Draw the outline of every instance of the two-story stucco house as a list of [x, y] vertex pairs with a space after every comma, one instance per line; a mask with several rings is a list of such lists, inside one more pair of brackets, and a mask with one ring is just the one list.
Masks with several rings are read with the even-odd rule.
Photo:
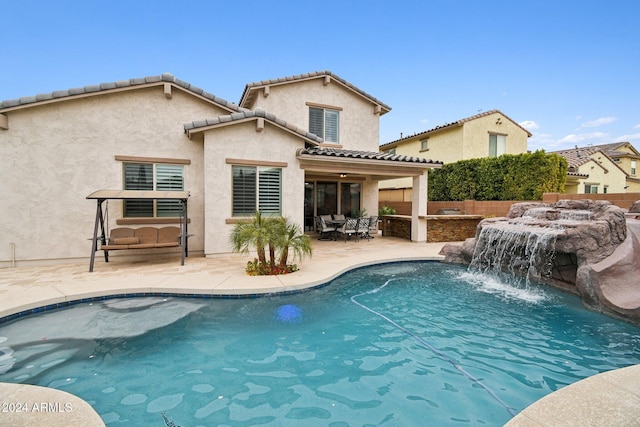
[[[519, 154], [527, 152], [527, 141], [531, 134], [516, 122], [498, 110], [491, 110], [449, 123], [386, 143], [380, 146], [380, 152], [435, 158], [446, 164], [472, 158], [495, 157], [504, 154]], [[404, 189], [411, 188], [411, 180], [403, 179], [382, 181], [379, 189], [384, 190]]]
[[[314, 216], [324, 212], [350, 214], [358, 208], [377, 213], [379, 181], [399, 177], [409, 177], [415, 187], [426, 188], [427, 170], [442, 163], [421, 158], [379, 153], [379, 118], [390, 111], [389, 106], [327, 70], [247, 84], [238, 104], [231, 103], [169, 74], [96, 85], [3, 101], [0, 105], [0, 203], [0, 265], [7, 266], [30, 261], [48, 261], [87, 258], [91, 252], [91, 237], [96, 216], [94, 201], [85, 197], [101, 189], [188, 191], [189, 253], [212, 255], [229, 251], [228, 236], [236, 223], [252, 215], [258, 208], [267, 214], [282, 215], [311, 231]], [[165, 200], [111, 200], [104, 204], [107, 228], [179, 223], [176, 205]], [[411, 240], [426, 241], [426, 197], [416, 194]]]
[[637, 178], [630, 176], [622, 167], [620, 160], [616, 161], [609, 153], [615, 150], [614, 144], [598, 145], [600, 146], [576, 147], [572, 149], [551, 152], [566, 157], [569, 169], [564, 191], [569, 194], [619, 193], [636, 192], [639, 187]]
[[626, 182], [627, 192], [640, 192], [640, 172], [638, 169], [640, 162], [640, 152], [629, 142], [620, 142], [616, 143], [598, 145], [595, 147], [599, 148], [607, 154], [627, 175]]

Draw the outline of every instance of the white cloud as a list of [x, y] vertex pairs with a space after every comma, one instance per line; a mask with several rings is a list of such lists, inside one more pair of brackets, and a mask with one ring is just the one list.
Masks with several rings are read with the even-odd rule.
[[429, 120], [427, 119], [421, 119], [420, 121], [421, 123], [425, 123], [425, 124], [429, 123]]
[[[623, 142], [622, 141], [628, 142], [633, 141], [639, 141], [640, 139], [640, 133], [636, 133], [634, 134], [629, 134], [620, 136], [616, 138], [616, 142], [617, 141]], [[640, 128], [639, 126], [635, 126], [634, 128]]]
[[535, 121], [527, 120], [519, 123], [519, 125], [530, 131], [537, 129], [540, 127]]
[[634, 129], [640, 129], [640, 124], [636, 124], [638, 125], [633, 126]]
[[594, 143], [598, 143], [605, 139], [609, 139], [609, 135], [607, 133], [599, 132], [592, 132], [594, 133], [576, 134], [571, 134], [566, 136], [558, 141], [560, 143], [567, 143], [582, 144], [586, 142]]
[[582, 124], [582, 127], [590, 128], [593, 127], [597, 127], [615, 122], [617, 119], [616, 117], [608, 116], [606, 117], [602, 117], [595, 120], [589, 121]]

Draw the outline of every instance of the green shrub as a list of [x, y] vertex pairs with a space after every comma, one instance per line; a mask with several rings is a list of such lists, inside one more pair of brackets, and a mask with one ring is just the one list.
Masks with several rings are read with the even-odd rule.
[[394, 215], [398, 212], [397, 211], [395, 208], [384, 205], [384, 206], [380, 207], [378, 212], [379, 216], [390, 215]]
[[454, 163], [444, 165], [441, 169], [433, 169], [429, 171], [428, 190], [428, 200], [449, 201], [478, 200], [541, 200], [544, 192], [564, 192], [564, 188], [568, 166], [565, 158], [556, 154], [546, 154], [543, 149], [535, 152], [516, 155], [504, 155], [493, 158], [481, 158], [464, 160]]

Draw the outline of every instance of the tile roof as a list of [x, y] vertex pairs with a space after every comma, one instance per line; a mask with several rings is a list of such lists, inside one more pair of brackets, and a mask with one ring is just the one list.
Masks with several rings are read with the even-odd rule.
[[203, 97], [230, 110], [237, 111], [241, 110], [237, 105], [216, 96], [200, 88], [182, 80], [178, 79], [169, 73], [165, 73], [157, 76], [150, 76], [119, 81], [63, 90], [32, 96], [22, 97], [17, 99], [0, 101], [0, 111], [5, 109], [25, 106], [41, 102], [50, 102], [56, 100], [61, 100], [81, 95], [94, 94], [107, 91], [128, 88], [134, 88], [138, 86], [171, 83], [188, 91]]
[[440, 125], [426, 131], [418, 132], [384, 144], [380, 146], [381, 148], [423, 135], [449, 128], [458, 126], [462, 126], [464, 123], [497, 113], [502, 115], [509, 120], [526, 132], [529, 137], [533, 135], [529, 131], [500, 111], [500, 110], [495, 109], [484, 112], [468, 117], [452, 122], [442, 125]]
[[322, 156], [359, 159], [374, 160], [379, 160], [410, 163], [418, 163], [438, 165], [442, 165], [443, 161], [432, 160], [419, 157], [401, 155], [377, 152], [361, 151], [319, 147], [308, 147], [300, 150], [299, 154], [304, 154]]
[[[597, 145], [593, 146], [594, 147], [599, 148], [606, 153], [611, 157], [618, 157], [618, 156], [622, 157], [626, 156], [633, 157], [640, 154], [630, 142], [618, 142], [614, 143]], [[636, 153], [635, 155], [631, 153], [617, 149], [624, 146], [627, 146]]]
[[285, 128], [292, 132], [297, 134], [312, 142], [318, 143], [322, 143], [323, 139], [314, 134], [289, 123], [261, 109], [249, 110], [242, 108], [238, 112], [228, 115], [218, 116], [214, 118], [196, 121], [184, 124], [185, 133], [190, 134], [197, 132], [203, 128], [219, 125], [225, 123], [229, 123], [248, 119], [263, 118], [280, 127]]
[[255, 96], [255, 89], [269, 86], [292, 83], [297, 81], [313, 79], [328, 76], [374, 103], [380, 105], [384, 111], [381, 113], [383, 114], [391, 110], [391, 107], [364, 91], [360, 89], [328, 70], [322, 70], [324, 71], [319, 71], [279, 78], [266, 80], [250, 83], [246, 85], [240, 100], [239, 105], [242, 106], [248, 103], [251, 103]]
[[594, 153], [599, 152], [604, 152], [600, 149], [593, 146], [580, 148], [578, 147], [572, 149], [549, 152], [547, 154], [557, 154], [562, 156], [567, 160], [569, 168], [577, 168], [590, 161], [593, 160], [591, 157]]
[[605, 171], [608, 171], [600, 161], [594, 157], [597, 152], [604, 156], [617, 168], [624, 173], [625, 177], [629, 175], [601, 148], [603, 146], [599, 146], [577, 147], [577, 146], [572, 149], [549, 152], [548, 154], [557, 154], [563, 156], [567, 160], [570, 172], [576, 172], [579, 167], [592, 160], [599, 164]]

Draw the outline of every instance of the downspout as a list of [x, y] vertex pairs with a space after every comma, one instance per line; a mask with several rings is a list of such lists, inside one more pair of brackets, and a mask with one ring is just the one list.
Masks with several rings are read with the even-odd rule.
[[12, 268], [15, 268], [16, 263], [15, 252], [15, 243], [13, 242], [10, 243], [12, 250], [12, 258], [11, 256], [12, 264]]

